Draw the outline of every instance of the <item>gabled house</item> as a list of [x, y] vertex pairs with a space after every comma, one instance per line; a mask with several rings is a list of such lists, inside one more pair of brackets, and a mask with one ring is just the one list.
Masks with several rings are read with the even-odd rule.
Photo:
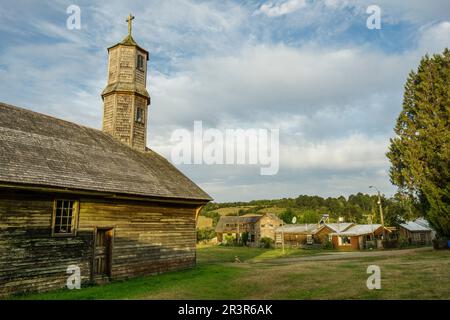
[[330, 233], [332, 239], [333, 247], [337, 249], [350, 250], [358, 250], [372, 248], [381, 248], [381, 241], [383, 238], [383, 231], [387, 238], [392, 231], [384, 227], [380, 224], [360, 224], [358, 225], [353, 225], [346, 229], [338, 232]]
[[276, 229], [276, 244], [281, 246], [283, 238], [285, 245], [294, 247], [303, 245], [324, 244], [331, 239], [329, 238], [329, 234], [340, 231], [343, 231], [355, 224], [351, 223], [322, 223], [314, 224], [316, 223], [308, 224], [286, 224]]
[[242, 239], [243, 234], [247, 232], [248, 236], [247, 245], [254, 246], [259, 246], [261, 238], [266, 237], [275, 240], [275, 229], [282, 225], [282, 220], [272, 213], [267, 213], [263, 214], [249, 214], [241, 216], [221, 216], [215, 228], [218, 243], [223, 243], [231, 240]]
[[409, 243], [414, 244], [419, 244], [423, 245], [426, 244], [430, 244], [433, 238], [433, 231], [426, 220], [422, 219], [418, 219], [414, 221], [410, 221], [403, 223], [399, 225], [399, 234], [403, 237], [408, 240]]

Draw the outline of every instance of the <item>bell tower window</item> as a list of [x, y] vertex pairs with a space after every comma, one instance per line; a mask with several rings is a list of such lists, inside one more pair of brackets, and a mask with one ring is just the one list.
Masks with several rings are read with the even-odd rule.
[[137, 69], [142, 70], [140, 71], [144, 71], [144, 57], [142, 55], [138, 54], [137, 57]]
[[144, 123], [144, 113], [143, 108], [139, 107], [137, 107], [136, 112], [136, 117], [135, 121], [139, 123]]

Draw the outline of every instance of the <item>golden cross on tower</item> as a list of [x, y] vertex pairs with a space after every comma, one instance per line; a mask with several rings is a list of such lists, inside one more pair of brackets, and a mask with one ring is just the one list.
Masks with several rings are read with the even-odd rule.
[[127, 23], [128, 21], [128, 33], [131, 37], [132, 25], [132, 19], [133, 21], [135, 17], [130, 13], [126, 20]]

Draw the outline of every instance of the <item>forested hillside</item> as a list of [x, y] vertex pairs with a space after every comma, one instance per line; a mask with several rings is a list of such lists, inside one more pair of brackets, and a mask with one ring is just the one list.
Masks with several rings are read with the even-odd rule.
[[[330, 222], [336, 222], [340, 216], [345, 221], [359, 223], [380, 223], [380, 216], [377, 196], [359, 193], [346, 198], [342, 196], [335, 198], [331, 197], [325, 198], [318, 196], [301, 195], [296, 198], [287, 198], [271, 200], [256, 200], [248, 202], [210, 203], [203, 208], [201, 215], [210, 217], [217, 221], [221, 215], [241, 215], [245, 214], [270, 212], [278, 215], [287, 223], [291, 223], [293, 216], [297, 217], [297, 223], [317, 223], [324, 214], [329, 214], [330, 218]], [[413, 205], [407, 200], [399, 197], [387, 198], [382, 196], [381, 200], [386, 226], [395, 225], [399, 222], [415, 218], [418, 214]]]

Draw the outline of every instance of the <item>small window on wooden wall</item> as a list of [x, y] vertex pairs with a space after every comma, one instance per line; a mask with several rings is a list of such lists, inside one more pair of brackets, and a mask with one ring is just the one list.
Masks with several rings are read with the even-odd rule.
[[75, 200], [54, 200], [54, 208], [52, 224], [52, 236], [72, 236], [76, 234], [76, 227], [78, 215], [78, 209], [79, 203]]

